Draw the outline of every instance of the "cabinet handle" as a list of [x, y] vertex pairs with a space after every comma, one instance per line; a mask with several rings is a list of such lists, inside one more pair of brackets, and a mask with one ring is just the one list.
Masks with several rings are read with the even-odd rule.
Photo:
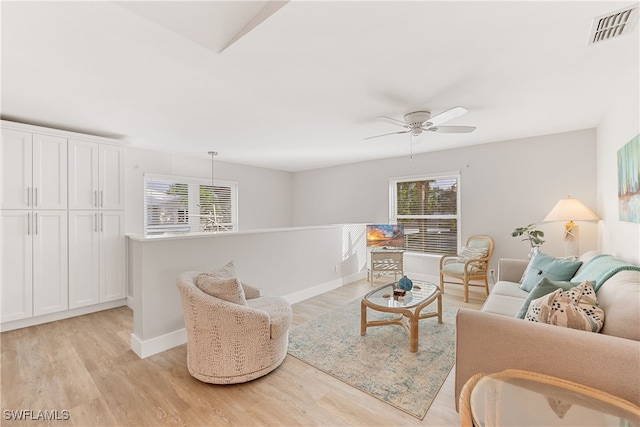
[[35, 235], [38, 235], [38, 214], [36, 211], [35, 216], [34, 227], [35, 231]]
[[38, 188], [36, 187], [34, 187], [34, 206], [37, 207], [38, 205]]
[[94, 231], [97, 232], [98, 232], [98, 215], [96, 212], [94, 215]]
[[94, 190], [94, 206], [97, 207], [98, 207], [98, 191], [96, 190]]
[[102, 189], [100, 192], [100, 207], [103, 207], [104, 205], [103, 200], [104, 202], [103, 191]]
[[31, 213], [28, 213], [28, 230], [27, 234], [30, 235], [31, 235]]
[[31, 205], [31, 187], [27, 187], [27, 206], [30, 207]]
[[103, 219], [103, 215], [101, 212], [100, 217], [100, 231], [103, 232], [104, 230], [104, 226], [103, 228], [104, 223]]

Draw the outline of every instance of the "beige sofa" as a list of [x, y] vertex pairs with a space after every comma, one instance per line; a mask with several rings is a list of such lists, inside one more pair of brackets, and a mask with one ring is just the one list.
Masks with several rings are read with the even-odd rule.
[[[600, 334], [528, 321], [514, 317], [528, 294], [519, 288], [519, 282], [528, 264], [528, 260], [500, 259], [498, 265], [498, 279], [481, 310], [460, 309], [457, 315], [456, 380], [456, 406], [462, 388], [466, 381], [476, 373], [493, 373], [512, 368], [539, 372], [590, 386], [620, 397], [640, 406], [640, 271], [619, 271], [605, 281], [596, 293], [600, 307], [605, 311], [605, 322]], [[598, 253], [591, 252], [581, 256], [582, 268]]]

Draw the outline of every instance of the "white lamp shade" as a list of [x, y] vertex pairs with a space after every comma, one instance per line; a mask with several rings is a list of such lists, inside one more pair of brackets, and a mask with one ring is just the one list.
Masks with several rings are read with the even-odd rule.
[[597, 215], [586, 206], [582, 202], [575, 198], [568, 197], [568, 198], [560, 200], [543, 220], [544, 222], [561, 221], [596, 221], [600, 219]]

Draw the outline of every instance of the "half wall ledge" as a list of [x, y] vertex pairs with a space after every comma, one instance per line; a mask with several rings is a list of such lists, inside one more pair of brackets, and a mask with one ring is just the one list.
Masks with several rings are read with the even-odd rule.
[[292, 304], [366, 277], [366, 244], [364, 224], [343, 224], [326, 226], [285, 228], [227, 233], [201, 233], [186, 235], [152, 236], [128, 235], [128, 272], [129, 288], [132, 292], [132, 305], [134, 320], [134, 328], [131, 338], [131, 348], [139, 357], [144, 358], [185, 343], [184, 320], [176, 279], [183, 271], [208, 271], [234, 260], [241, 280], [262, 289], [263, 294], [283, 297]]

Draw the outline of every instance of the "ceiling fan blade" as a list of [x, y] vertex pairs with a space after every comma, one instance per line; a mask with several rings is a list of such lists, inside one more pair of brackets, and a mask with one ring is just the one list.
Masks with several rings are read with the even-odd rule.
[[443, 133], [468, 133], [473, 132], [476, 128], [477, 127], [467, 126], [443, 126], [439, 127], [431, 127], [425, 130]]
[[464, 114], [468, 111], [466, 108], [460, 107], [458, 106], [445, 111], [435, 116], [431, 117], [428, 121], [432, 126], [451, 120]]
[[376, 118], [391, 124], [401, 126], [407, 128], [411, 127], [408, 124], [403, 121], [389, 117], [385, 116], [380, 116]]
[[389, 133], [385, 134], [378, 135], [365, 138], [363, 139], [366, 140], [381, 137], [390, 135], [401, 134], [405, 134], [410, 132], [410, 130], [405, 130], [407, 131], [402, 131]]

